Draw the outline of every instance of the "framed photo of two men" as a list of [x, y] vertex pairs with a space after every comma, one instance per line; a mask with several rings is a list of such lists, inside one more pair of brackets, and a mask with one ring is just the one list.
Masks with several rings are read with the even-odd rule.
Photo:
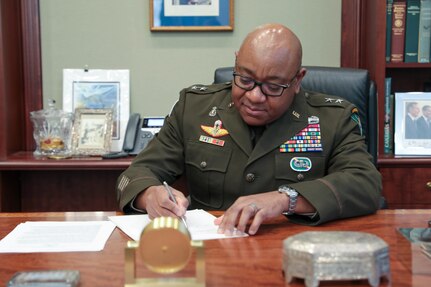
[[431, 93], [425, 92], [409, 92], [407, 93], [395, 93], [395, 116], [394, 137], [395, 155], [420, 156], [431, 156]]

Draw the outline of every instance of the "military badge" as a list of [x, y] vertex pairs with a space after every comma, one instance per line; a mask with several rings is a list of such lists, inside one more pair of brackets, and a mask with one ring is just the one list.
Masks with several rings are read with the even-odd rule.
[[220, 137], [229, 134], [229, 132], [225, 129], [222, 128], [222, 124], [221, 120], [216, 120], [213, 127], [201, 125], [201, 128], [204, 132], [213, 137]]
[[358, 124], [358, 126], [360, 130], [360, 134], [361, 136], [363, 135], [363, 131], [359, 115], [359, 112], [357, 108], [353, 108], [351, 112], [351, 119]]
[[209, 116], [213, 117], [216, 116], [217, 112], [217, 107], [215, 106], [213, 107], [212, 108], [210, 112], [209, 111]]
[[315, 116], [310, 116], [308, 119], [308, 124], [318, 124], [319, 122], [319, 117]]
[[292, 169], [293, 170], [299, 172], [306, 172], [310, 170], [311, 170], [312, 164], [311, 160], [307, 157], [293, 157], [290, 162], [290, 166]]

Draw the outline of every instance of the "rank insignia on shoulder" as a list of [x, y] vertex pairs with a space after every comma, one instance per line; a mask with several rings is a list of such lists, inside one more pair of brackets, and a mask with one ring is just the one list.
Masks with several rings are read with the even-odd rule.
[[229, 132], [225, 129], [222, 128], [222, 121], [220, 120], [216, 120], [213, 127], [201, 125], [201, 129], [206, 133], [211, 136], [215, 137], [219, 137], [224, 136], [229, 134]]
[[194, 90], [204, 91], [208, 89], [206, 86], [198, 85], [194, 85], [196, 86], [192, 86], [191, 89]]
[[344, 101], [342, 99], [326, 98], [325, 97], [325, 102], [334, 103], [332, 102], [340, 104]]
[[363, 131], [359, 115], [359, 112], [357, 108], [356, 107], [352, 109], [351, 114], [351, 119], [355, 122], [356, 122], [358, 126], [360, 131], [360, 135], [362, 136], [363, 135]]
[[323, 151], [321, 140], [320, 123], [316, 123], [314, 124], [308, 124], [308, 126], [302, 130], [290, 139], [285, 142], [279, 147], [279, 151], [283, 153], [314, 152], [319, 152]]

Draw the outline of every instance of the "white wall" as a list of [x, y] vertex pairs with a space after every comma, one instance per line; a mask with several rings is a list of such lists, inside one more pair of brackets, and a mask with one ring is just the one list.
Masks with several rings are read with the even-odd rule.
[[340, 66], [341, 20], [341, 0], [234, 0], [234, 32], [149, 32], [149, 0], [40, 0], [42, 49], [43, 88], [44, 104], [51, 98], [57, 100], [57, 107], [62, 108], [62, 70], [66, 68], [81, 69], [87, 65], [91, 69], [129, 69], [131, 74], [130, 79], [131, 96], [130, 111], [148, 115], [166, 115], [178, 97], [178, 92], [183, 88], [196, 83], [209, 84], [213, 79], [213, 72], [216, 67], [233, 66], [234, 52], [238, 48], [244, 36], [255, 27], [263, 23], [276, 22], [284, 24], [292, 29], [302, 41], [304, 54], [303, 65]]

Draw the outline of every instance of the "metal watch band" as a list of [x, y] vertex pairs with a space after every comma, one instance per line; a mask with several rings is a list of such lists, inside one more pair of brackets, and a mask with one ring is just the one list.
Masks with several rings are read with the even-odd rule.
[[289, 199], [289, 206], [287, 211], [282, 214], [286, 215], [290, 215], [295, 213], [296, 205], [297, 205], [298, 193], [296, 190], [286, 185], [283, 185], [279, 187], [278, 192], [280, 193], [284, 193]]

